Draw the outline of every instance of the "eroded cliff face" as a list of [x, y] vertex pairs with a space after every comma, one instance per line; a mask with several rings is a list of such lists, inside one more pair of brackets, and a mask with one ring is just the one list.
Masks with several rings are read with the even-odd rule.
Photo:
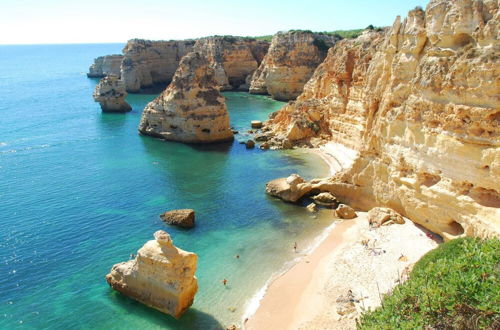
[[141, 133], [158, 137], [168, 140], [190, 143], [207, 143], [229, 141], [233, 139], [233, 134], [230, 128], [229, 116], [224, 97], [220, 94], [215, 72], [209, 61], [202, 53], [192, 52], [183, 57], [171, 83], [164, 92], [146, 106], [142, 115], [139, 129]]
[[124, 82], [128, 92], [138, 93], [141, 89], [152, 87], [158, 84], [166, 85], [171, 81], [182, 57], [192, 50], [195, 42], [191, 40], [165, 41], [154, 41], [138, 39], [129, 40], [123, 51], [124, 57], [121, 66], [121, 77]]
[[165, 232], [160, 230], [154, 233], [155, 240], [148, 241], [138, 252], [135, 259], [117, 264], [113, 266], [110, 273], [106, 276], [106, 280], [112, 288], [150, 307], [178, 318], [191, 306], [198, 288], [197, 279], [194, 275], [197, 267], [197, 255], [180, 249], [174, 246], [170, 236]]
[[101, 79], [99, 83], [96, 87], [94, 91], [93, 97], [95, 101], [100, 103], [102, 111], [107, 112], [124, 112], [132, 110], [131, 106], [127, 103], [125, 99], [127, 95], [123, 81], [119, 79], [119, 77], [112, 74], [108, 74], [105, 78]]
[[102, 78], [110, 74], [117, 75], [115, 76], [120, 76], [120, 71], [121, 63], [123, 59], [123, 55], [118, 54], [111, 55], [101, 56], [94, 59], [94, 63], [89, 67], [89, 71], [86, 75], [90, 78]]
[[345, 202], [363, 209], [369, 209], [375, 206], [388, 206], [448, 239], [464, 235], [487, 237], [500, 235], [500, 83], [499, 2], [492, 0], [431, 0], [425, 11], [419, 9], [411, 10], [404, 22], [398, 17], [392, 27], [384, 33], [366, 33], [355, 40], [343, 40], [330, 49], [328, 56], [315, 73], [296, 102], [290, 103], [277, 113], [266, 125], [275, 145], [317, 145], [330, 141], [353, 151], [357, 156], [351, 166], [330, 179], [315, 183], [317, 188], [331, 192]]
[[218, 84], [222, 90], [231, 90], [235, 89], [248, 90], [249, 86], [245, 84], [247, 77], [255, 71], [262, 60], [269, 46], [269, 43], [246, 38], [227, 36], [214, 36], [198, 39], [194, 47], [194, 50], [204, 55], [209, 61], [215, 72], [215, 77]]
[[279, 32], [274, 35], [268, 52], [264, 58], [257, 71], [253, 75], [250, 86], [250, 93], [259, 94], [268, 94], [275, 99], [280, 100], [288, 100], [295, 99], [302, 91], [305, 84], [309, 79], [318, 65], [323, 61], [326, 56], [328, 48], [332, 46], [337, 40], [335, 37], [303, 31], [291, 31], [287, 32]]

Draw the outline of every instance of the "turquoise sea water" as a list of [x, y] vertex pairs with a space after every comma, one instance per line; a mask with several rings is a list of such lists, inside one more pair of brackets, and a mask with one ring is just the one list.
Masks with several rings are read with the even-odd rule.
[[[213, 329], [239, 322], [248, 301], [276, 271], [296, 256], [291, 249], [296, 240], [301, 250], [330, 222], [322, 217], [314, 218], [301, 207], [280, 202], [265, 195], [264, 185], [268, 180], [297, 172], [308, 178], [327, 173], [327, 167], [317, 156], [294, 152], [247, 150], [239, 143], [211, 146], [193, 146], [162, 141], [138, 135], [137, 127], [142, 109], [156, 95], [128, 95], [134, 111], [126, 114], [103, 114], [90, 96], [97, 81], [83, 75], [95, 56], [120, 52], [123, 44], [95, 45], [0, 46], [0, 329], [24, 328], [99, 329]], [[171, 234], [176, 245], [199, 255], [198, 275], [200, 288], [192, 308], [178, 321], [112, 291], [103, 278], [114, 263], [127, 260], [159, 229], [165, 229]], [[250, 119], [264, 119], [283, 104], [261, 96], [252, 96], [245, 93], [225, 93], [233, 127], [243, 132], [248, 131]], [[173, 208], [194, 208], [197, 213], [197, 227], [190, 231], [167, 226], [157, 217], [160, 213]], [[220, 283], [223, 278], [230, 280], [226, 288]]]

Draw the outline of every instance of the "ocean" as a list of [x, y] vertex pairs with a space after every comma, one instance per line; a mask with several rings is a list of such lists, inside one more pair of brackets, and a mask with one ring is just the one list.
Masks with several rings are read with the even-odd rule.
[[[248, 150], [238, 141], [245, 137], [237, 134], [234, 143], [218, 145], [187, 145], [139, 135], [137, 129], [142, 109], [156, 94], [129, 94], [127, 99], [134, 111], [123, 114], [102, 113], [98, 104], [92, 101], [92, 92], [99, 79], [90, 79], [84, 74], [96, 56], [121, 52], [123, 44], [87, 44], [83, 45], [46, 45], [0, 46], [0, 329], [89, 329], [216, 329], [239, 323], [251, 300], [274, 274], [281, 271], [303, 252], [332, 221], [323, 213], [312, 215], [302, 207], [277, 200], [266, 195], [264, 190], [265, 182], [297, 172], [306, 178], [326, 175], [329, 169], [319, 156], [299, 150], [277, 151]], [[111, 290], [104, 278], [114, 264], [126, 260], [160, 229], [170, 232], [176, 246], [197, 253], [199, 289], [193, 305], [179, 321]], [[225, 92], [232, 126], [243, 133], [250, 129], [250, 120], [262, 120], [285, 104], [266, 97], [239, 92]], [[160, 213], [177, 208], [194, 208], [198, 225], [191, 231], [165, 225], [159, 218]], [[298, 242], [299, 254], [293, 251], [294, 242]], [[226, 287], [220, 283], [225, 277], [229, 282]]]

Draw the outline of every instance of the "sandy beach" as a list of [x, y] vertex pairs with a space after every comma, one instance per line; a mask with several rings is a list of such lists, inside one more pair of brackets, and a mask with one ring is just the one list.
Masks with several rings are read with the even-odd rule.
[[[271, 282], [259, 306], [253, 315], [246, 315], [242, 328], [250, 330], [289, 329], [356, 329], [356, 319], [362, 311], [379, 306], [383, 295], [389, 292], [399, 283], [405, 280], [413, 264], [429, 251], [438, 245], [429, 232], [407, 219], [403, 225], [395, 224], [374, 229], [369, 226], [366, 212], [357, 212], [358, 217], [352, 220], [338, 220], [335, 226], [315, 249], [302, 255], [300, 260], [294, 266]], [[329, 165], [331, 175], [348, 164], [339, 164], [335, 156], [336, 152], [344, 152], [332, 145], [312, 152], [320, 153]], [[303, 253], [299, 246], [297, 254]]]

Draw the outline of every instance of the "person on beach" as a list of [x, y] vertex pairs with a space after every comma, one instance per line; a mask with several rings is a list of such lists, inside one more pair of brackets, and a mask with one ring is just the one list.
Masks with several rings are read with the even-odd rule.
[[297, 252], [297, 242], [294, 242], [294, 248], [293, 246], [294, 252]]
[[225, 287], [228, 281], [227, 280], [227, 279], [224, 278], [222, 282]]

